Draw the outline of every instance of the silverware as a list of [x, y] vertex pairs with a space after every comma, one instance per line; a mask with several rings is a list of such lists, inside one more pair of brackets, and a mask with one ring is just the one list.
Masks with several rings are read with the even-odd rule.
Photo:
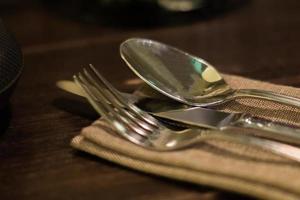
[[199, 107], [194, 107], [192, 108], [175, 110], [171, 110], [163, 112], [156, 113], [153, 115], [160, 117], [182, 123], [187, 125], [196, 127], [209, 128], [217, 130], [229, 132], [233, 131], [237, 131], [270, 139], [293, 144], [300, 145], [300, 130], [299, 128], [277, 123], [273, 121], [268, 120], [252, 116], [252, 115], [244, 113], [229, 113], [210, 109], [206, 109]]
[[[259, 118], [243, 113], [231, 113], [198, 107], [189, 107], [182, 104], [175, 104], [171, 102], [153, 99], [149, 99], [145, 100], [143, 97], [139, 97], [128, 93], [122, 93], [114, 88], [115, 91], [125, 97], [129, 102], [134, 103], [141, 109], [148, 112], [157, 117], [158, 117], [176, 122], [180, 126], [191, 127], [207, 128], [221, 131], [232, 132], [241, 132], [283, 142], [300, 145], [300, 129], [295, 127], [288, 126], [264, 119]], [[60, 82], [59, 87], [63, 89], [78, 95], [85, 96], [84, 92], [79, 89], [73, 82]]]
[[165, 95], [175, 100], [194, 106], [207, 106], [221, 104], [233, 99], [244, 97], [258, 98], [273, 101], [292, 106], [300, 107], [300, 99], [264, 90], [252, 89], [244, 89], [234, 90], [227, 84], [216, 69], [210, 64], [202, 59], [194, 56], [175, 48], [152, 40], [135, 38], [127, 40], [120, 45], [120, 54], [131, 70], [153, 88]]
[[270, 151], [277, 154], [287, 157], [296, 161], [300, 161], [300, 149], [289, 145], [277, 142], [255, 137], [238, 135], [224, 132], [204, 129], [194, 128], [177, 131], [172, 130], [163, 125], [157, 120], [150, 115], [129, 102], [116, 91], [111, 86], [91, 65], [88, 72], [85, 68], [84, 72], [74, 76], [74, 81], [84, 90], [89, 101], [98, 112], [107, 122], [111, 124], [114, 129], [122, 136], [135, 144], [152, 150], [163, 151], [167, 151], [180, 149], [210, 138], [214, 138], [236, 142], [249, 145], [253, 145]]

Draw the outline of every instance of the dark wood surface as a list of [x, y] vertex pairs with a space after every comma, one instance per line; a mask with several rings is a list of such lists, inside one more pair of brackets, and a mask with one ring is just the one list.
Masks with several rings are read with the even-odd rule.
[[1, 112], [0, 121], [1, 125], [0, 140], [0, 199], [170, 199], [183, 200], [206, 199], [245, 199], [246, 197], [212, 188], [187, 184], [137, 172], [72, 149], [69, 144], [71, 138], [78, 134], [82, 128], [90, 124], [97, 116], [83, 100], [59, 90], [55, 85], [56, 80], [69, 79], [85, 65], [92, 63], [117, 87], [125, 91], [131, 91], [135, 86], [124, 85], [125, 80], [135, 78], [119, 57], [118, 48], [120, 42], [129, 37], [145, 37], [155, 39], [176, 46], [201, 57], [209, 61], [221, 71], [280, 84], [300, 86], [300, 1], [296, 0], [253, 0], [233, 9], [214, 16], [205, 17], [195, 14], [186, 18], [178, 24], [141, 26], [127, 25], [120, 22], [123, 13], [115, 21], [106, 22], [104, 17], [100, 18], [98, 23], [87, 23], [59, 12], [38, 1], [20, 1], [20, 3], [10, 3], [0, 6], [1, 16], [22, 47], [25, 65], [24, 72], [12, 97], [10, 106]]

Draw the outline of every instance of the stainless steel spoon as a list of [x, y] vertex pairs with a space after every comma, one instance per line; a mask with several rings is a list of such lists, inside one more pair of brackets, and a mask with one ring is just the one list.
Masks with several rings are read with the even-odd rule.
[[244, 97], [258, 98], [277, 102], [288, 105], [300, 107], [300, 99], [268, 91], [253, 89], [242, 89], [236, 90], [231, 88], [225, 81], [214, 67], [204, 60], [175, 48], [162, 43], [147, 39], [133, 38], [127, 40], [120, 45], [120, 52], [121, 56], [133, 72], [153, 88], [167, 96], [183, 103], [194, 106], [207, 106], [220, 104], [237, 98]]

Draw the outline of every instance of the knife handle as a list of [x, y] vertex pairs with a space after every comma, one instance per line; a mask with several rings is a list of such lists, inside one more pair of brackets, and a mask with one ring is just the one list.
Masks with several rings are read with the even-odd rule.
[[247, 133], [266, 138], [283, 142], [300, 145], [300, 129], [296, 127], [293, 127], [288, 125], [277, 123], [276, 122], [260, 118], [254, 117], [248, 114], [240, 114], [240, 115], [231, 121], [228, 125], [221, 128], [221, 130], [232, 131], [234, 130], [232, 129], [243, 129], [243, 131], [247, 130]]

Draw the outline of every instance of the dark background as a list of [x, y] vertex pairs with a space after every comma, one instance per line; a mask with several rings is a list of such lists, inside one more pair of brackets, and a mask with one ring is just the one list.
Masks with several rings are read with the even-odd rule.
[[0, 199], [170, 199], [183, 200], [206, 199], [245, 199], [246, 197], [212, 188], [191, 185], [137, 172], [72, 149], [69, 144], [71, 138], [78, 134], [82, 128], [90, 124], [98, 116], [83, 100], [59, 90], [55, 85], [56, 81], [62, 79], [71, 79], [73, 74], [80, 71], [83, 66], [92, 63], [118, 88], [125, 91], [132, 91], [136, 86], [123, 83], [135, 77], [121, 60], [118, 51], [119, 43], [130, 37], [145, 37], [161, 41], [180, 48], [205, 59], [217, 67], [219, 71], [275, 83], [300, 87], [300, 59], [299, 55], [300, 45], [300, 1], [292, 0], [212, 1], [203, 8], [192, 12], [184, 13], [169, 12], [154, 5], [107, 5], [101, 7], [94, 1], [18, 1], [8, 1], [0, 3], [0, 16], [19, 42], [24, 55], [24, 72], [11, 99], [11, 103], [0, 114]]

